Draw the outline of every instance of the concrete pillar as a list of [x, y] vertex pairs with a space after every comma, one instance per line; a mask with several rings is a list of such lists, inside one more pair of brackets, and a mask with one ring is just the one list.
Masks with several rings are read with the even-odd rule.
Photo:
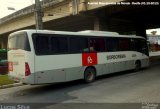
[[69, 2], [69, 8], [70, 6], [69, 11], [70, 9], [70, 14], [77, 15], [75, 14], [79, 14], [79, 12], [83, 12], [87, 10], [87, 4], [86, 0], [71, 0], [70, 4]]
[[101, 31], [109, 31], [109, 27], [110, 23], [109, 24], [109, 19], [105, 18], [101, 18], [100, 16], [100, 18], [96, 17], [94, 20], [94, 30]]
[[0, 49], [5, 48], [6, 48], [5, 44], [2, 40], [0, 43]]
[[70, 14], [74, 15], [78, 14], [79, 10], [78, 12], [78, 8], [79, 2], [76, 0], [71, 0], [71, 3], [70, 1], [69, 6]]
[[94, 30], [99, 31], [100, 31], [100, 22], [98, 18], [95, 18], [94, 21]]
[[82, 12], [87, 10], [87, 0], [79, 0], [79, 7], [78, 5], [79, 12]]
[[7, 48], [7, 44], [8, 38], [4, 36], [1, 36], [0, 39], [0, 49], [3, 48], [7, 49], [5, 48]]

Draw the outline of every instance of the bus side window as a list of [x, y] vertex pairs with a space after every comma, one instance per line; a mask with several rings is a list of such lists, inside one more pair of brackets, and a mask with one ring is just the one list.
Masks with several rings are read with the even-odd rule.
[[118, 39], [116, 38], [106, 38], [106, 48], [108, 52], [111, 52], [118, 51]]
[[119, 51], [129, 51], [130, 50], [130, 46], [129, 39], [125, 38], [119, 38]]
[[67, 53], [68, 51], [68, 46], [67, 41], [68, 43], [67, 38], [68, 37], [51, 37], [51, 51], [53, 54], [60, 53]]
[[135, 46], [134, 39], [130, 39], [130, 50], [133, 51], [135, 50]]
[[91, 52], [95, 52], [93, 51], [98, 52], [104, 52], [105, 50], [105, 42], [104, 38], [92, 38], [89, 40], [90, 50]]
[[147, 45], [147, 41], [146, 40], [142, 40], [141, 38], [141, 48], [142, 48], [141, 52], [147, 55], [148, 57], [149, 55], [148, 46]]
[[140, 39], [134, 39], [135, 49], [135, 51], [142, 52]]
[[50, 50], [49, 43], [49, 37], [44, 35], [37, 35], [35, 36], [34, 37], [34, 42], [36, 54], [40, 55], [47, 54], [48, 54]]
[[89, 39], [80, 37], [74, 36], [76, 37], [71, 37], [70, 40], [70, 45], [69, 43], [70, 48], [70, 52], [72, 53], [76, 53], [87, 52], [89, 51], [88, 46], [88, 40]]
[[89, 48], [91, 52], [94, 52], [95, 50], [95, 42], [96, 44], [95, 40], [91, 39], [89, 39]]
[[83, 52], [89, 52], [88, 43], [88, 38], [81, 38], [79, 41], [79, 46], [80, 44], [79, 48], [80, 46], [80, 51]]

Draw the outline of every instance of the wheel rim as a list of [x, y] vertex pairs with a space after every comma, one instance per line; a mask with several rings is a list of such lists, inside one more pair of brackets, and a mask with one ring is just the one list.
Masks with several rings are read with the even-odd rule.
[[140, 64], [138, 63], [136, 63], [136, 68], [135, 68], [137, 72], [140, 68]]
[[88, 72], [86, 76], [87, 78], [87, 80], [92, 81], [94, 79], [94, 75], [93, 72]]

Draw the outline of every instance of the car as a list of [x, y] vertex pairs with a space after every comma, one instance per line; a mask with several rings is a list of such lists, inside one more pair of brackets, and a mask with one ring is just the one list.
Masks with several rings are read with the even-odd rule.
[[6, 66], [8, 65], [4, 66], [0, 64], [0, 74], [3, 75], [8, 73], [8, 66]]
[[7, 55], [7, 50], [5, 49], [0, 49], [0, 74], [7, 74], [8, 72], [8, 68]]

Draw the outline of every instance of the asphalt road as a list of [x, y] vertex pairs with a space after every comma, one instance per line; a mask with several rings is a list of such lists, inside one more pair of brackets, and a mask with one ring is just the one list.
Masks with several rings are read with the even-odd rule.
[[[17, 103], [160, 103], [160, 63], [158, 62], [153, 64], [148, 68], [135, 73], [134, 71], [121, 72], [114, 74], [108, 75], [101, 77], [97, 78], [97, 80], [93, 83], [89, 84], [85, 84], [81, 81], [75, 81], [66, 83], [62, 83], [49, 85], [27, 85], [4, 89], [0, 89], [0, 102]], [[60, 109], [65, 107], [62, 106]], [[46, 108], [49, 109], [51, 108]]]

